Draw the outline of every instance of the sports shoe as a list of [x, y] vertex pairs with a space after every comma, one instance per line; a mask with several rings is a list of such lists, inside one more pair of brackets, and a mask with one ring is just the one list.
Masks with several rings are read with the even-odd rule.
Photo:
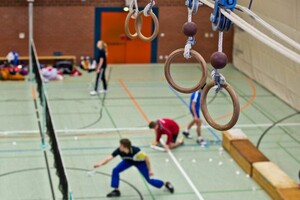
[[197, 143], [200, 145], [201, 145], [206, 142], [205, 141], [205, 140], [201, 138], [202, 139], [197, 139]]
[[174, 188], [170, 182], [167, 182], [166, 181], [165, 186], [170, 193], [174, 193]]
[[156, 144], [155, 146], [163, 148], [165, 147], [160, 143]]
[[107, 92], [107, 90], [100, 90], [101, 95], [102, 94], [106, 94]]
[[92, 96], [94, 96], [98, 94], [98, 92], [96, 91], [91, 91], [90, 94]]
[[121, 195], [120, 191], [116, 189], [114, 190], [108, 194], [107, 193], [107, 197], [120, 197]]
[[189, 132], [183, 131], [182, 134], [188, 139], [192, 139], [192, 137]]

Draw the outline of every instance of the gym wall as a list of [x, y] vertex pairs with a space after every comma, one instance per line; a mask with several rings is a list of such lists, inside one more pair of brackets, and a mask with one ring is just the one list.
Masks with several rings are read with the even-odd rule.
[[[121, 0], [37, 0], [34, 3], [34, 38], [39, 55], [51, 55], [57, 51], [61, 52], [65, 55], [75, 55], [79, 59], [81, 55], [90, 56], [94, 56], [95, 20], [95, 7], [124, 7], [125, 1]], [[2, 27], [2, 31], [0, 35], [1, 46], [0, 51], [0, 56], [6, 56], [9, 51], [14, 50], [18, 51], [22, 55], [28, 55], [28, 4], [26, 0], [18, 1], [2, 0], [0, 4], [0, 27]], [[176, 49], [184, 47], [187, 38], [182, 34], [182, 26], [187, 20], [187, 11], [183, 0], [158, 0], [156, 5], [159, 9], [160, 32], [158, 36], [157, 62], [164, 62], [166, 56]], [[217, 50], [218, 33], [213, 31], [209, 19], [210, 14], [212, 11], [209, 7], [202, 6], [196, 15], [193, 15], [193, 21], [197, 23], [198, 27], [198, 31], [194, 48], [208, 61], [212, 53]], [[233, 33], [232, 29], [225, 34], [224, 45], [224, 49], [230, 61], [232, 60], [232, 49]], [[138, 0], [140, 6], [145, 6], [150, 0]], [[19, 33], [25, 33], [25, 39], [19, 39]], [[175, 61], [180, 62], [184, 61], [184, 57]]]
[[[239, 28], [235, 27], [233, 62], [237, 68], [252, 78], [293, 107], [299, 111], [300, 111], [300, 91], [299, 87], [300, 73], [300, 65], [294, 62], [270, 48]], [[265, 0], [263, 1], [253, 1], [252, 10], [266, 21], [285, 34], [300, 44], [300, 4], [299, 0]], [[282, 42], [281, 40], [273, 36], [271, 32], [267, 31], [262, 28], [258, 28], [277, 41]], [[238, 14], [256, 27], [260, 27], [252, 20], [244, 15]], [[245, 6], [249, 4], [249, 0], [242, 0], [238, 3]], [[294, 50], [296, 49], [289, 47]]]

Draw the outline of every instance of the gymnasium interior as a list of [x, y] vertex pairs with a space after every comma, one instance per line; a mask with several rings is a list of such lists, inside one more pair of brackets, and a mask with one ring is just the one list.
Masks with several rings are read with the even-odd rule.
[[[83, 200], [108, 199], [115, 167], [125, 158], [118, 156], [106, 165], [96, 168], [95, 164], [108, 157], [119, 147], [121, 139], [129, 139], [134, 147], [138, 147], [150, 160], [152, 171], [148, 168], [150, 177], [170, 182], [174, 188], [174, 192], [169, 192], [166, 187], [156, 188], [134, 167], [120, 173], [119, 195], [112, 199], [137, 200], [238, 200], [269, 199], [300, 200], [300, 1], [295, 0], [77, 0], [0, 0], [0, 7], [0, 94], [0, 200]], [[157, 141], [157, 132], [149, 127], [150, 122], [171, 119], [180, 126], [176, 142], [185, 139], [175, 148], [168, 146], [169, 137], [165, 134]], [[192, 93], [200, 90], [201, 98], [199, 112], [201, 143], [195, 126], [189, 129], [191, 138], [185, 137], [183, 132], [188, 129], [190, 121], [196, 120], [192, 109]], [[105, 46], [104, 50], [99, 47], [99, 40]]]

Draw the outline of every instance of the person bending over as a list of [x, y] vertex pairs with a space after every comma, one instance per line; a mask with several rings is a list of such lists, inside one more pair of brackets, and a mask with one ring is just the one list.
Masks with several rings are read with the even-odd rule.
[[149, 123], [149, 127], [150, 129], [154, 129], [156, 137], [155, 144], [152, 145], [163, 145], [160, 143], [160, 139], [163, 134], [167, 135], [167, 139], [166, 144], [165, 146], [166, 150], [175, 148], [183, 144], [184, 141], [182, 140], [185, 138], [181, 138], [178, 142], [177, 139], [179, 132], [179, 127], [177, 123], [173, 120], [171, 119], [163, 118], [156, 121], [152, 121]]
[[174, 193], [174, 189], [170, 182], [163, 182], [162, 180], [150, 178], [150, 176], [153, 176], [154, 174], [152, 170], [149, 158], [140, 148], [131, 145], [131, 141], [128, 139], [121, 139], [119, 147], [110, 155], [103, 160], [95, 164], [93, 168], [97, 168], [106, 164], [112, 160], [117, 156], [121, 156], [122, 160], [113, 170], [112, 173], [111, 186], [114, 190], [108, 194], [107, 193], [107, 197], [118, 197], [122, 195], [119, 189], [120, 173], [129, 168], [133, 166], [137, 168], [142, 175], [149, 184], [157, 188], [162, 188], [164, 185], [170, 193]]

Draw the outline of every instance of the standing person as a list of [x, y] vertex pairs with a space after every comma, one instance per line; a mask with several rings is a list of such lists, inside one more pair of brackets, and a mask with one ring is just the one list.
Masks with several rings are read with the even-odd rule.
[[160, 144], [160, 139], [163, 134], [165, 134], [167, 135], [167, 139], [166, 144], [165, 146], [166, 150], [175, 148], [183, 144], [184, 141], [182, 140], [185, 138], [182, 138], [178, 141], [176, 141], [179, 133], [179, 127], [177, 123], [173, 120], [171, 119], [163, 118], [156, 121], [151, 121], [149, 124], [149, 128], [155, 130], [156, 138], [156, 145]]
[[114, 158], [119, 155], [123, 159], [113, 170], [112, 175], [111, 186], [114, 190], [108, 194], [107, 193], [107, 197], [117, 197], [121, 196], [119, 189], [119, 181], [120, 179], [119, 174], [132, 166], [135, 166], [143, 176], [149, 184], [157, 188], [162, 188], [164, 185], [172, 194], [174, 191], [174, 189], [170, 182], [164, 182], [158, 179], [153, 179], [149, 177], [154, 175], [152, 170], [149, 158], [146, 154], [137, 147], [131, 145], [131, 141], [128, 139], [121, 139], [119, 147], [113, 153], [103, 160], [95, 164], [93, 168], [97, 168], [108, 163]]
[[96, 73], [97, 73], [95, 85], [94, 90], [90, 92], [90, 95], [97, 95], [98, 92], [99, 80], [101, 78], [103, 85], [103, 90], [100, 91], [100, 93], [106, 93], [107, 91], [107, 84], [105, 76], [105, 73], [107, 65], [107, 55], [108, 53], [107, 48], [107, 44], [101, 40], [97, 42], [98, 52], [95, 59], [96, 59], [97, 64], [96, 69]]
[[202, 144], [205, 142], [202, 136], [201, 135], [201, 127], [202, 123], [200, 117], [200, 105], [201, 93], [206, 84], [204, 84], [204, 85], [200, 90], [193, 93], [192, 94], [190, 98], [190, 111], [193, 117], [193, 119], [188, 125], [187, 129], [184, 132], [183, 130], [183, 135], [187, 138], [192, 139], [192, 137], [190, 134], [190, 130], [193, 125], [196, 125], [197, 138], [197, 142], [198, 144]]

